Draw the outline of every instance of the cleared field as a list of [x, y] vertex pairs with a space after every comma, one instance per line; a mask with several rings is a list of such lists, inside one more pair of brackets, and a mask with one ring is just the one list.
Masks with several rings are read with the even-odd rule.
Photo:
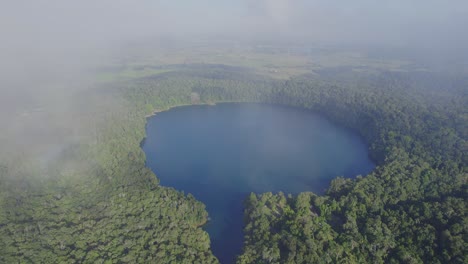
[[207, 45], [197, 45], [189, 47], [165, 49], [156, 48], [152, 49], [136, 50], [132, 52], [125, 58], [102, 67], [97, 76], [98, 81], [105, 82], [138, 78], [159, 74], [174, 70], [177, 65], [196, 64], [221, 64], [240, 67], [245, 67], [258, 74], [278, 79], [285, 79], [304, 74], [313, 74], [319, 70], [345, 67], [354, 71], [373, 71], [377, 70], [398, 71], [407, 71], [415, 68], [412, 62], [399, 59], [389, 60], [371, 58], [365, 54], [354, 51], [346, 51], [318, 48], [314, 48], [247, 46], [229, 46], [223, 47]]

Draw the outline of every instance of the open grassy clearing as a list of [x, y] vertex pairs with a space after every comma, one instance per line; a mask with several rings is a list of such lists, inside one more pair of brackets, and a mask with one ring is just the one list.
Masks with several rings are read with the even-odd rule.
[[416, 69], [412, 62], [399, 59], [389, 60], [371, 58], [361, 52], [332, 50], [325, 51], [309, 49], [305, 52], [297, 52], [292, 49], [256, 47], [252, 46], [246, 47], [214, 47], [206, 44], [196, 46], [161, 50], [157, 48], [133, 52], [131, 55], [102, 67], [97, 76], [98, 82], [106, 82], [127, 80], [165, 73], [176, 69], [177, 65], [198, 64], [221, 64], [239, 67], [245, 67], [258, 74], [278, 79], [286, 79], [295, 76], [314, 73], [319, 70], [345, 67], [349, 70], [358, 71], [406, 71]]

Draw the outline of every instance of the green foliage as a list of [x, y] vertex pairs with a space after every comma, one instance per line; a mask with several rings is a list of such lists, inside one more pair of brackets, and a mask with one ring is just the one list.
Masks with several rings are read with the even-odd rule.
[[[371, 75], [336, 76], [333, 80], [309, 75], [284, 81], [267, 79], [241, 69], [219, 65], [195, 65], [149, 77], [109, 85], [96, 92], [86, 92], [83, 98], [96, 98], [95, 111], [103, 114], [102, 118], [92, 121], [97, 124], [93, 139], [64, 150], [59, 161], [45, 169], [17, 163], [0, 164], [0, 263], [57, 262], [114, 263], [217, 263], [211, 252], [209, 237], [200, 227], [208, 217], [204, 206], [190, 195], [185, 195], [171, 188], [159, 186], [157, 177], [145, 167], [145, 156], [139, 146], [145, 135], [146, 115], [176, 106], [191, 104], [191, 93], [198, 93], [201, 103], [230, 102], [264, 102], [302, 107], [321, 113], [331, 120], [356, 131], [369, 145], [371, 156], [379, 166], [369, 175], [352, 179], [336, 178], [324, 196], [304, 192], [294, 197], [281, 193], [252, 194], [246, 198], [244, 251], [238, 258], [238, 263], [467, 263], [467, 238], [466, 109], [466, 80], [451, 76], [452, 86], [439, 89], [434, 88], [438, 76], [419, 74], [390, 73]], [[118, 102], [102, 108], [109, 96]], [[47, 180], [37, 180], [36, 174], [47, 175]]]
[[[251, 196], [247, 201], [244, 253], [237, 259], [239, 263], [466, 263], [468, 253], [466, 197], [467, 185], [466, 164], [466, 131], [460, 130], [466, 98], [460, 102], [456, 94], [443, 96], [453, 96], [452, 105], [426, 98], [425, 90], [408, 86], [403, 76], [389, 75], [373, 84], [364, 82], [360, 86], [344, 85], [340, 86], [328, 85], [308, 79], [292, 80], [274, 90], [273, 102], [277, 102], [309, 108], [322, 113], [337, 122], [357, 131], [370, 145], [371, 155], [380, 166], [369, 175], [354, 180], [339, 178], [333, 180], [325, 196], [321, 197], [302, 193], [288, 201], [288, 206], [278, 214], [272, 214], [263, 207], [272, 208], [281, 205], [277, 202], [283, 195], [262, 194], [257, 198], [264, 203], [257, 203]], [[279, 256], [266, 249], [280, 248]], [[399, 85], [405, 86], [406, 90], [400, 90]], [[455, 237], [450, 230], [455, 230]]]

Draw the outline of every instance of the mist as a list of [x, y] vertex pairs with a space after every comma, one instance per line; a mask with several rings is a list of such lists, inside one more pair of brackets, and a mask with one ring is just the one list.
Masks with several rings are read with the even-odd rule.
[[[70, 107], [75, 91], [95, 87], [95, 70], [113, 59], [125, 57], [129, 43], [142, 43], [156, 49], [176, 44], [180, 45], [201, 39], [211, 43], [223, 39], [252, 43], [292, 43], [349, 46], [358, 46], [364, 49], [379, 47], [407, 52], [435, 63], [453, 63], [457, 61], [467, 62], [468, 36], [465, 27], [468, 23], [468, 2], [459, 0], [447, 1], [373, 1], [369, 0], [347, 1], [264, 0], [216, 1], [212, 0], [162, 1], [127, 1], [123, 0], [79, 1], [42, 0], [34, 1], [18, 0], [3, 3], [0, 12], [0, 70], [2, 74], [0, 81], [0, 103], [2, 131], [2, 140], [15, 147], [32, 144], [40, 135], [49, 135], [51, 131], [59, 132], [58, 123], [54, 119], [63, 119], [75, 110]], [[170, 44], [165, 46], [160, 44], [168, 40]], [[42, 144], [47, 145], [51, 142], [45, 140]], [[43, 114], [42, 118], [34, 117]]]
[[[447, 50], [466, 51], [467, 38], [464, 27], [468, 22], [468, 2], [459, 0], [447, 2], [435, 0], [423, 1], [377, 1], [366, 0], [350, 1], [260, 0], [223, 1], [205, 0], [199, 1], [189, 0], [181, 2], [167, 1], [127, 1], [123, 0], [79, 1], [38, 0], [33, 2], [27, 1], [16, 1], [3, 4], [0, 14], [0, 31], [2, 35], [0, 50], [2, 58], [1, 68], [3, 72], [27, 72], [36, 75], [41, 75], [51, 69], [60, 73], [60, 68], [72, 69], [92, 65], [98, 60], [115, 52], [127, 42], [142, 39], [168, 37], [176, 37], [182, 41], [204, 37], [217, 38], [221, 37], [259, 41], [265, 38], [275, 41], [295, 41], [322, 43], [396, 46], [410, 48], [420, 48], [433, 52], [447, 53]], [[41, 73], [37, 72], [38, 68], [42, 69]]]

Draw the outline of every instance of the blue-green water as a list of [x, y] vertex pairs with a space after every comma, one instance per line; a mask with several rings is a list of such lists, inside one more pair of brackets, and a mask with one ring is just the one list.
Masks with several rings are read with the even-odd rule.
[[275, 192], [296, 193], [303, 191], [322, 193], [334, 177], [339, 176], [353, 177], [359, 174], [365, 175], [373, 169], [374, 165], [368, 157], [367, 148], [363, 141], [353, 132], [343, 128], [310, 111], [289, 107], [260, 104], [220, 104], [215, 106], [196, 106], [178, 107], [158, 114], [147, 121], [147, 137], [142, 147], [147, 157], [147, 165], [156, 173], [162, 185], [169, 186], [192, 194], [199, 200], [206, 204], [211, 220], [205, 227], [210, 236], [212, 249], [214, 253], [222, 263], [231, 263], [241, 251], [243, 238], [243, 202], [249, 193]]

